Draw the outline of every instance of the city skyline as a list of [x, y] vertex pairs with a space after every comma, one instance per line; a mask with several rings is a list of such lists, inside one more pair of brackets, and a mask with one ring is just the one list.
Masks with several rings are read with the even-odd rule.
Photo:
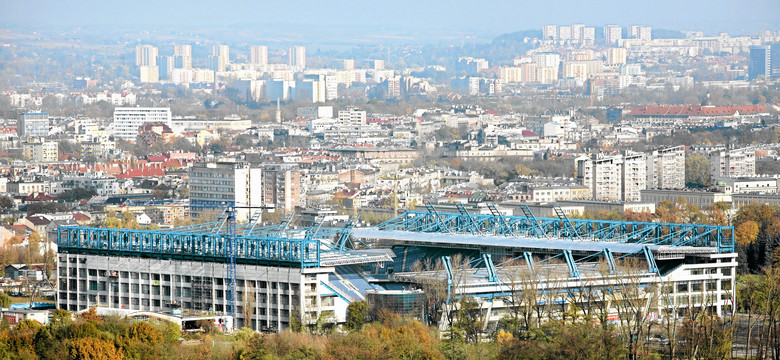
[[[46, 27], [50, 28], [103, 26], [108, 25], [119, 28], [158, 29], [173, 27], [189, 30], [199, 30], [214, 27], [234, 27], [258, 31], [279, 31], [279, 27], [306, 24], [312, 28], [288, 29], [290, 33], [310, 31], [320, 33], [322, 28], [335, 30], [353, 27], [389, 34], [405, 34], [412, 37], [425, 37], [429, 31], [437, 32], [446, 29], [449, 33], [468, 32], [492, 35], [529, 29], [541, 28], [545, 24], [581, 23], [596, 26], [611, 24], [645, 24], [653, 27], [689, 31], [702, 31], [714, 34], [721, 32], [748, 34], [763, 30], [777, 30], [780, 23], [780, 3], [769, 0], [752, 1], [749, 5], [724, 0], [708, 2], [706, 7], [695, 1], [659, 1], [651, 3], [635, 3], [629, 8], [625, 3], [611, 0], [600, 0], [583, 7], [573, 1], [546, 3], [517, 4], [506, 1], [491, 1], [480, 6], [463, 2], [450, 3], [445, 7], [436, 2], [414, 3], [407, 1], [388, 3], [375, 3], [370, 6], [350, 0], [327, 4], [309, 1], [292, 4], [281, 3], [259, 4], [251, 2], [235, 2], [205, 11], [195, 10], [210, 5], [202, 1], [191, 2], [173, 1], [162, 3], [143, 1], [125, 5], [117, 4], [109, 8], [91, 8], [87, 2], [64, 3], [45, 1], [32, 5], [20, 2], [5, 3], [6, 10], [0, 16], [0, 27]], [[511, 6], [520, 11], [498, 11]], [[33, 11], [36, 15], [33, 19], [26, 15]], [[150, 7], [157, 11], [148, 12]]]

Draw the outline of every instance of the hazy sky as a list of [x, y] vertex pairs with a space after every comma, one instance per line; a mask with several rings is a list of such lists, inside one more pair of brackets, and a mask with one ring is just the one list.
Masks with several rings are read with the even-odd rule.
[[711, 33], [720, 31], [749, 34], [762, 29], [780, 30], [780, 0], [536, 0], [532, 1], [512, 0], [446, 0], [280, 0], [272, 1], [258, 0], [242, 1], [220, 0], [141, 0], [119, 1], [47, 0], [0, 0], [0, 26], [29, 25], [33, 27], [42, 26], [66, 27], [78, 25], [154, 26], [168, 28], [175, 26], [187, 27], [215, 25], [250, 24], [260, 29], [277, 24], [317, 24], [326, 26], [361, 25], [381, 26], [388, 31], [403, 29], [428, 29], [462, 31], [476, 31], [496, 34], [528, 29], [541, 29], [542, 24], [558, 24], [581, 23], [597, 26], [612, 23], [622, 25], [645, 24], [660, 28], [684, 30], [700, 30]]

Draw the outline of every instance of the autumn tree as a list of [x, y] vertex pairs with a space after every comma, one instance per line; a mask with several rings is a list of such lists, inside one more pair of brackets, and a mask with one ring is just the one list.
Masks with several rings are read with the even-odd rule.
[[74, 360], [122, 360], [124, 357], [123, 353], [116, 348], [113, 343], [103, 340], [95, 338], [81, 338], [74, 340], [71, 344], [69, 354], [69, 359]]
[[749, 220], [738, 225], [735, 229], [735, 240], [739, 245], [746, 246], [751, 244], [757, 239], [759, 232], [759, 225], [755, 221]]

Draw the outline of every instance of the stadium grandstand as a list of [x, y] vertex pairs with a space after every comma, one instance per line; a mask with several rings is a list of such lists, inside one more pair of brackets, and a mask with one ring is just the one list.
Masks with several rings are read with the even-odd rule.
[[[736, 260], [732, 226], [570, 219], [557, 207], [554, 218], [535, 217], [527, 207], [523, 208], [524, 216], [504, 216], [495, 205], [489, 205], [492, 214], [471, 214], [461, 205], [456, 213], [440, 213], [433, 204], [426, 203], [426, 211], [409, 211], [374, 227], [356, 227], [356, 222], [347, 222], [343, 227], [295, 226], [294, 216], [289, 216], [276, 226], [260, 226], [259, 214], [245, 223], [230, 225], [225, 216], [216, 222], [162, 230], [134, 230], [65, 226], [58, 228], [58, 307], [76, 312], [93, 307], [191, 316], [206, 313], [234, 315], [233, 325], [263, 331], [279, 331], [290, 326], [297, 316], [304, 325], [325, 321], [337, 325], [344, 324], [349, 303], [377, 298], [404, 312], [445, 328], [449, 325], [448, 314], [457, 309], [460, 299], [475, 298], [487, 327], [495, 326], [502, 317], [530, 301], [547, 309], [548, 317], [598, 307], [611, 315], [628, 297], [642, 299], [647, 317], [684, 316], [691, 308], [705, 309], [724, 316], [732, 311]], [[230, 276], [231, 261], [235, 261], [235, 272]]]

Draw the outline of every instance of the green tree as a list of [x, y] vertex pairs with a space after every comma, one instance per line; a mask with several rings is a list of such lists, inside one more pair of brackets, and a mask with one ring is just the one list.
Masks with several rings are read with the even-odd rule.
[[694, 154], [687, 157], [685, 161], [685, 170], [686, 186], [693, 187], [706, 187], [710, 185], [710, 162], [708, 158], [698, 154]]
[[13, 208], [16, 206], [15, 203], [11, 197], [7, 196], [0, 196], [0, 209], [4, 209], [4, 210]]
[[368, 303], [364, 301], [350, 303], [347, 309], [346, 327], [350, 330], [354, 330], [358, 329], [363, 326], [367, 319], [369, 310]]
[[11, 304], [12, 300], [10, 296], [3, 291], [0, 291], [0, 308], [9, 308]]

